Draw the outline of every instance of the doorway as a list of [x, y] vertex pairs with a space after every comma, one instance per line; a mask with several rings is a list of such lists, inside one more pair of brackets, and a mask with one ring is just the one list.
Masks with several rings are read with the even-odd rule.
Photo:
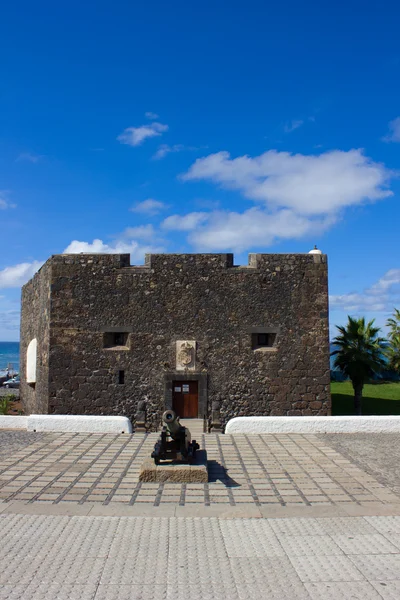
[[198, 418], [198, 381], [185, 381], [173, 381], [172, 390], [172, 408], [180, 418]]

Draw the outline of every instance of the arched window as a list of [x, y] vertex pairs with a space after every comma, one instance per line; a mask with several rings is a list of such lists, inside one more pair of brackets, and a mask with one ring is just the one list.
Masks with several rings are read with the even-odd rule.
[[26, 364], [26, 379], [28, 384], [36, 384], [36, 375], [37, 353], [37, 339], [35, 338], [30, 341], [27, 349]]

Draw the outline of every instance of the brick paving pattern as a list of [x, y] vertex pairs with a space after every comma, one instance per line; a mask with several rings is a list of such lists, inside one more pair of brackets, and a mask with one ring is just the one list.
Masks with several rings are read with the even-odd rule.
[[388, 487], [395, 493], [400, 495], [400, 435], [397, 433], [381, 433], [379, 434], [357, 433], [355, 434], [327, 434], [318, 436], [323, 442], [328, 444], [341, 454], [357, 464], [362, 469], [375, 477], [379, 482]]
[[[20, 431], [0, 430], [0, 461], [7, 456], [14, 454], [21, 449], [40, 440], [44, 434], [24, 431]], [[4, 463], [1, 461], [0, 465]]]
[[225, 505], [232, 507], [251, 504], [259, 507], [264, 505], [293, 506], [338, 505], [342, 503], [369, 504], [399, 503], [399, 497], [355, 463], [324, 442], [319, 436], [295, 434], [236, 436], [208, 434], [201, 436], [201, 447], [207, 451], [210, 481], [206, 484], [141, 483], [138, 479], [142, 461], [150, 456], [157, 434], [144, 435], [80, 434], [27, 434], [23, 432], [1, 432], [0, 443], [13, 451], [3, 454], [0, 466], [0, 501], [46, 502], [53, 504], [73, 502], [79, 505], [87, 502], [108, 505], [148, 505], [152, 506], [175, 505], [179, 506], [196, 505], [204, 506]]
[[303, 519], [244, 519], [133, 517], [50, 516], [0, 514], [2, 568], [0, 572], [0, 600], [185, 600], [192, 597], [200, 600], [305, 599], [328, 599], [397, 600], [400, 596], [400, 516], [384, 517], [309, 518]]

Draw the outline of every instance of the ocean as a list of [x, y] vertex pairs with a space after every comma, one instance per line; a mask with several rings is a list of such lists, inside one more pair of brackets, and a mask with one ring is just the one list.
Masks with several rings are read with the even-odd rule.
[[19, 372], [20, 356], [20, 346], [19, 342], [0, 342], [0, 377], [2, 372], [6, 370], [9, 364], [12, 370]]

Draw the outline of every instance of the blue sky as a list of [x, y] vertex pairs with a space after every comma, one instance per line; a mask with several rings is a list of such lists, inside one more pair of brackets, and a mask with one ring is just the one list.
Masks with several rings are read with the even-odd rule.
[[394, 2], [340, 2], [336, 4], [284, 2], [273, 5], [260, 1], [191, 3], [186, 1], [29, 3], [16, 0], [3, 7], [0, 28], [0, 48], [2, 59], [0, 106], [0, 214], [3, 226], [0, 241], [0, 340], [18, 340], [20, 287], [50, 255], [66, 251], [131, 251], [133, 265], [143, 263], [144, 252], [234, 252], [236, 264], [247, 264], [247, 252], [307, 252], [315, 244], [328, 254], [331, 303], [331, 329], [346, 320], [346, 314], [372, 316], [383, 326], [394, 305], [400, 307], [399, 208], [400, 180], [400, 81], [399, 4]]

